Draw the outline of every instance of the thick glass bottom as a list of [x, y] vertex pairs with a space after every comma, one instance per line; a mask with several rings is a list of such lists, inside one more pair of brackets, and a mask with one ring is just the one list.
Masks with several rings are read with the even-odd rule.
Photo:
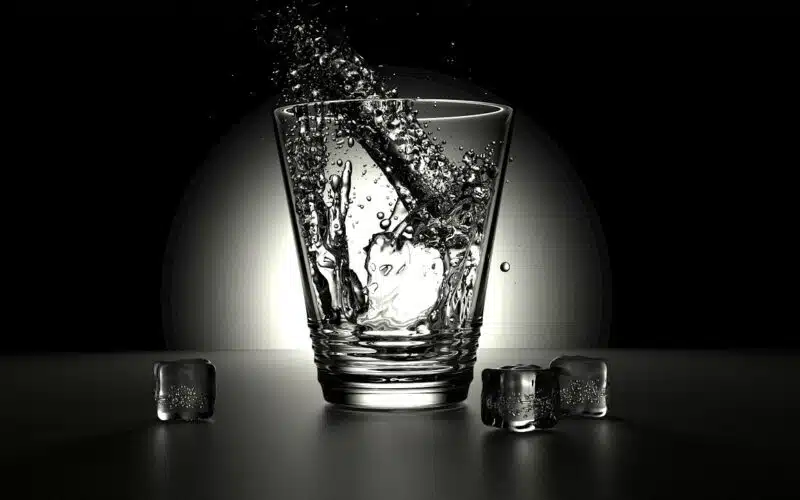
[[322, 387], [324, 399], [330, 403], [355, 408], [375, 410], [407, 410], [441, 408], [456, 404], [466, 399], [472, 379], [480, 327], [435, 330], [423, 333], [406, 330], [371, 331], [339, 328], [311, 330], [319, 381]]
[[[318, 379], [322, 387], [323, 397], [327, 402], [349, 408], [367, 410], [418, 410], [439, 409], [458, 404], [467, 398], [469, 387], [473, 377], [473, 371], [471, 367], [459, 373], [435, 376], [436, 380], [411, 382], [368, 382], [375, 377], [345, 376], [338, 376], [319, 369]], [[416, 377], [422, 379], [427, 377]]]

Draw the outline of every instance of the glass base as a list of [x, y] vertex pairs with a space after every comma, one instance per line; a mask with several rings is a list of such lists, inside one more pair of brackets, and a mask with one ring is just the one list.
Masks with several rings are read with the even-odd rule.
[[338, 375], [318, 369], [318, 379], [322, 387], [324, 399], [330, 403], [353, 409], [372, 410], [419, 410], [438, 409], [452, 406], [464, 401], [468, 395], [469, 386], [473, 377], [473, 370], [469, 368], [455, 374], [417, 377], [422, 380], [411, 382], [374, 382], [375, 376], [363, 377], [348, 375]]

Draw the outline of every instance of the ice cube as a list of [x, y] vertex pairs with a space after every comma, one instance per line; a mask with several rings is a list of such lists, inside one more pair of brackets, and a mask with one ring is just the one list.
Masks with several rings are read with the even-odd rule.
[[555, 371], [534, 365], [515, 365], [513, 366], [504, 366], [498, 369], [485, 369], [482, 373], [481, 416], [483, 423], [489, 426], [507, 429], [512, 432], [527, 432], [554, 427], [558, 421], [559, 394], [558, 376]]
[[156, 402], [156, 411], [158, 419], [162, 421], [177, 420], [194, 420], [207, 419], [213, 416], [216, 391], [216, 371], [214, 365], [204, 359], [184, 359], [172, 361], [158, 362], [154, 363], [154, 398]]
[[368, 254], [366, 264], [368, 279], [366, 287], [369, 300], [368, 310], [359, 318], [359, 324], [378, 330], [402, 329], [411, 326], [417, 321], [425, 317], [438, 298], [438, 291], [443, 279], [443, 264], [438, 251], [418, 245], [403, 237], [396, 237], [389, 233], [378, 233], [365, 249]]
[[560, 411], [561, 416], [579, 416], [593, 418], [600, 418], [606, 415], [608, 408], [608, 391], [609, 387], [607, 363], [604, 359], [581, 356], [560, 356], [551, 361], [550, 367], [558, 373], [561, 395], [560, 400], [561, 404]]

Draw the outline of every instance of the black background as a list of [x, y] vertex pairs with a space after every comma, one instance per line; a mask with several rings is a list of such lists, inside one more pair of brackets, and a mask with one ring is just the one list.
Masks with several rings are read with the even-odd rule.
[[[374, 3], [347, 2], [349, 9], [339, 13], [357, 50], [374, 63], [424, 67], [469, 78], [531, 114], [567, 154], [595, 204], [607, 238], [614, 281], [612, 347], [670, 347], [723, 348], [796, 346], [793, 332], [781, 319], [792, 310], [793, 281], [789, 276], [793, 223], [778, 221], [794, 213], [791, 178], [796, 166], [797, 78], [791, 73], [798, 39], [794, 20], [775, 17], [684, 17], [558, 16], [510, 9], [506, 0], [399, 2], [389, 10]], [[160, 298], [162, 258], [170, 224], [189, 180], [209, 150], [230, 127], [271, 94], [269, 52], [259, 43], [250, 19], [258, 10], [256, 2], [202, 3], [165, 1], [151, 4], [88, 6], [20, 2], [8, 75], [15, 89], [9, 94], [12, 151], [5, 168], [24, 177], [3, 183], [11, 204], [9, 233], [23, 257], [9, 263], [9, 273], [24, 278], [8, 312], [12, 330], [3, 338], [6, 350], [129, 350], [162, 348]], [[450, 41], [456, 41], [456, 66], [443, 64]]]

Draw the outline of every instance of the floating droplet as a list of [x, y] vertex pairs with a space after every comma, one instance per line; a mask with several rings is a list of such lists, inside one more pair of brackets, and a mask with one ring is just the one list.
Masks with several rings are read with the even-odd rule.
[[354, 139], [352, 138], [348, 138], [347, 143], [349, 147], [353, 147], [355, 143]]
[[500, 266], [501, 271], [506, 272], [508, 272], [510, 269], [510, 263], [508, 262], [502, 262]]
[[377, 214], [377, 218], [382, 219], [383, 219], [385, 215], [384, 212], [378, 212]]
[[388, 219], [384, 220], [383, 219], [380, 223], [380, 227], [385, 230], [389, 228], [390, 224], [390, 220]]
[[337, 166], [341, 166], [343, 165], [343, 161], [341, 159], [337, 159], [339, 160], [336, 160], [336, 164]]
[[514, 161], [514, 157], [512, 156], [509, 157], [509, 162], [513, 162]]
[[367, 201], [371, 201], [372, 200], [371, 196], [367, 196], [366, 199]]

